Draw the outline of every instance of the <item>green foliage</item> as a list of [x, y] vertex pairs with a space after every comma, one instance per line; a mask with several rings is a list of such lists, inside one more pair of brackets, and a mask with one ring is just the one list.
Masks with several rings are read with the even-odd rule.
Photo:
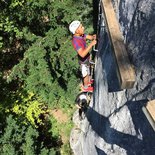
[[[39, 126], [45, 127], [39, 116], [47, 112], [43, 108], [47, 102], [49, 107], [60, 107], [64, 109], [69, 113], [73, 106], [74, 99], [78, 92], [78, 87], [79, 79], [77, 71], [79, 66], [77, 60], [76, 54], [71, 44], [71, 35], [68, 30], [68, 26], [71, 21], [76, 19], [82, 21], [86, 27], [86, 32], [91, 32], [92, 22], [92, 0], [39, 0], [35, 1], [31, 0], [13, 0], [11, 1], [1, 1], [0, 10], [0, 62], [1, 66], [0, 71], [1, 100], [0, 105], [0, 115], [4, 133], [0, 135], [0, 153], [5, 155], [22, 154], [56, 154], [54, 142], [58, 145], [56, 141], [60, 134], [61, 130], [59, 127], [64, 128], [52, 119], [52, 126], [50, 130], [50, 135], [52, 146], [49, 148], [42, 138], [39, 137], [41, 133], [43, 138], [47, 132], [39, 131]], [[70, 120], [65, 128], [68, 137], [72, 124]], [[69, 151], [69, 147], [66, 143], [66, 148], [63, 144], [63, 154]], [[4, 120], [7, 118], [6, 127]], [[14, 115], [8, 117], [6, 117], [10, 114]]]
[[25, 155], [48, 154], [50, 153], [54, 155], [57, 152], [53, 149], [55, 148], [48, 149], [41, 144], [43, 143], [42, 141], [38, 141], [39, 135], [38, 131], [29, 124], [30, 125], [25, 125], [22, 123], [14, 119], [12, 115], [10, 115], [7, 119], [7, 124], [3, 134], [0, 139], [0, 154], [3, 155], [12, 155], [17, 154], [15, 155], [25, 154]]
[[30, 128], [29, 126], [25, 135], [25, 142], [22, 146], [23, 152], [27, 153], [25, 154], [28, 155], [34, 154], [35, 150], [34, 145], [35, 141], [38, 136], [38, 132], [36, 132], [30, 125]]
[[61, 149], [61, 154], [64, 155], [72, 155], [73, 153], [71, 151], [70, 145], [68, 144], [64, 144]]
[[64, 155], [71, 155], [72, 153], [71, 154], [71, 149], [69, 143], [70, 134], [71, 130], [73, 127], [73, 123], [71, 119], [69, 118], [72, 118], [72, 114], [74, 114], [72, 112], [76, 110], [74, 109], [71, 110], [70, 108], [66, 109], [62, 109], [64, 114], [68, 115], [68, 120], [66, 123], [64, 120], [64, 123], [61, 119], [60, 121], [56, 119], [52, 116], [50, 117], [50, 121], [52, 125], [52, 130], [51, 128], [50, 133], [51, 131], [54, 137], [60, 136], [58, 137], [62, 136], [61, 137], [63, 140], [63, 144], [60, 149], [61, 154]]
[[44, 148], [41, 150], [41, 151], [40, 155], [56, 155], [56, 152], [53, 148], [48, 150]]
[[2, 39], [4, 38], [0, 37], [0, 49], [3, 45], [3, 40]]
[[[29, 151], [30, 149], [34, 155], [34, 150], [32, 140], [33, 138], [36, 139], [38, 135], [37, 136], [37, 132], [34, 128], [33, 130], [30, 126], [26, 131], [26, 127], [24, 126], [19, 126], [21, 125], [19, 121], [18, 123], [11, 115], [7, 118], [7, 125], [4, 131], [4, 135], [3, 136], [0, 140], [1, 144], [1, 154], [6, 154], [4, 155], [11, 154], [18, 154], [24, 151], [25, 152]], [[24, 150], [23, 151], [21, 144], [24, 143], [26, 144], [24, 145], [29, 145], [30, 147], [29, 150]], [[29, 134], [29, 139], [27, 138], [25, 136], [25, 132], [27, 136], [28, 132]], [[25, 141], [25, 137], [26, 139], [26, 143], [23, 141]], [[31, 133], [29, 132], [32, 131]]]
[[38, 101], [40, 100], [37, 100], [34, 96], [34, 94], [30, 93], [28, 94], [24, 92], [20, 92], [18, 97], [14, 104], [13, 103], [12, 108], [7, 110], [7, 112], [10, 112], [11, 111], [20, 117], [25, 117], [25, 122], [22, 122], [26, 124], [28, 122], [32, 124], [32, 125], [37, 127], [36, 123], [38, 124], [42, 124], [42, 120], [38, 117], [42, 114], [47, 113], [45, 112], [47, 111], [42, 109], [46, 106], [42, 103]]
[[50, 122], [51, 120], [51, 124], [53, 124], [53, 130], [52, 128], [50, 132], [54, 134], [52, 135], [57, 138], [58, 134], [59, 136], [60, 131], [59, 124], [55, 118], [53, 117], [51, 117]]
[[[78, 65], [76, 57], [75, 59], [76, 53], [73, 49], [71, 43], [71, 38], [68, 33], [68, 28], [69, 22], [73, 19], [77, 18], [77, 14], [80, 14], [81, 21], [85, 13], [81, 14], [81, 10], [86, 7], [82, 1], [80, 1], [82, 5], [77, 5], [77, 2], [72, 1], [68, 0], [63, 2], [57, 1], [52, 1], [50, 6], [45, 3], [39, 2], [39, 4], [31, 1], [29, 5], [35, 10], [39, 8], [44, 8], [44, 14], [50, 19], [48, 24], [49, 28], [44, 34], [42, 33], [43, 37], [39, 37], [34, 40], [32, 45], [28, 48], [24, 55], [23, 61], [22, 59], [19, 64], [14, 67], [11, 75], [9, 80], [12, 79], [20, 78], [20, 80], [25, 81], [25, 88], [29, 91], [40, 96], [44, 102], [54, 105], [56, 99], [57, 101], [62, 96], [66, 96], [66, 98], [75, 96], [77, 89], [77, 71]], [[41, 14], [37, 16], [42, 24], [41, 17], [46, 17]], [[38, 29], [40, 25], [35, 25], [36, 29]], [[48, 8], [46, 13], [45, 8]], [[49, 10], [53, 10], [49, 12]]]

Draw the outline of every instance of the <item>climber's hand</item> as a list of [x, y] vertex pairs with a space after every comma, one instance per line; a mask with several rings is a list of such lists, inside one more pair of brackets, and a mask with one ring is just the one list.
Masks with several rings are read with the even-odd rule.
[[93, 46], [97, 44], [97, 41], [94, 39], [91, 43], [92, 47]]

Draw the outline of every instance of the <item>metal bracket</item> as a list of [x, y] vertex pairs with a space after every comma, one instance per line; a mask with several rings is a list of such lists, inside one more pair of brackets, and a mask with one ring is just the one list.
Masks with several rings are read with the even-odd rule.
[[95, 46], [93, 46], [93, 51], [98, 52], [98, 49], [95, 49]]
[[95, 62], [94, 62], [90, 60], [89, 59], [89, 63], [93, 65], [95, 65]]

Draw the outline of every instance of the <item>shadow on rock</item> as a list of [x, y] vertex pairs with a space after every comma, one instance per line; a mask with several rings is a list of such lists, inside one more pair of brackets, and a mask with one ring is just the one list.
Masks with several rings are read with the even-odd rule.
[[102, 150], [100, 149], [96, 146], [95, 146], [97, 154], [100, 155], [106, 155], [106, 153]]
[[[145, 154], [147, 153], [148, 155], [148, 149], [150, 148], [145, 148], [145, 144], [146, 144], [143, 140], [139, 139], [135, 136], [118, 131], [116, 129], [112, 128], [108, 118], [101, 115], [94, 110], [95, 109], [90, 108], [88, 114], [87, 112], [87, 117], [90, 124], [93, 130], [102, 138], [108, 143], [112, 145], [117, 145], [122, 148], [126, 150], [128, 155], [134, 155]], [[149, 152], [151, 153], [153, 151]], [[149, 154], [149, 155], [153, 155], [151, 154]]]
[[154, 155], [155, 149], [155, 133], [152, 128], [147, 119], [142, 110], [142, 107], [146, 104], [148, 100], [141, 100], [137, 101], [131, 101], [127, 102], [127, 105], [130, 111], [130, 112], [135, 129], [137, 134], [141, 134], [142, 136], [142, 140], [143, 138], [142, 142], [144, 147], [140, 149], [147, 151], [146, 152], [146, 154], [150, 155]]

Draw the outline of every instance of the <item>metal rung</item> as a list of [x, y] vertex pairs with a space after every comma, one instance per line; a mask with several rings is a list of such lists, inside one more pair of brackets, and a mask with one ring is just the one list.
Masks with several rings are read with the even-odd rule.
[[89, 63], [95, 65], [95, 62], [94, 62], [90, 60]]
[[98, 49], [95, 49], [95, 46], [93, 46], [93, 51], [98, 52]]

